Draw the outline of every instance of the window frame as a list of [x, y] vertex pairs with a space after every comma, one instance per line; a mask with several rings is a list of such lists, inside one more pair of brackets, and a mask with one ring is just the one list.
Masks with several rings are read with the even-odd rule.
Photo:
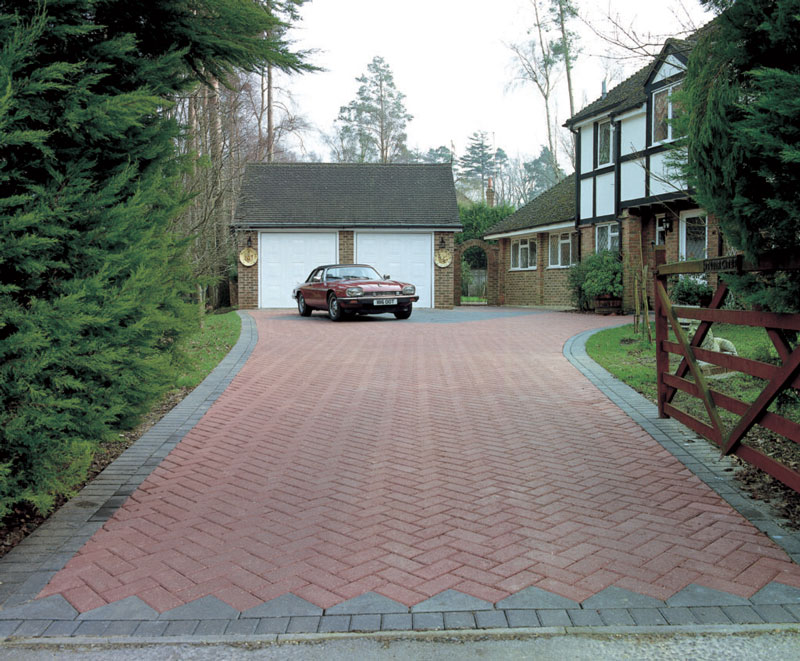
[[707, 212], [703, 209], [694, 209], [680, 212], [679, 225], [679, 261], [689, 261], [686, 255], [686, 237], [687, 219], [692, 218], [699, 218], [701, 217], [705, 219], [705, 238], [704, 253], [703, 257], [694, 259], [707, 259], [709, 251], [709, 225]]
[[[666, 223], [666, 214], [659, 214], [655, 216], [655, 245], [657, 246], [666, 245], [666, 236], [667, 232]], [[661, 235], [663, 237], [661, 241], [658, 240]]]
[[[667, 144], [682, 136], [673, 135], [673, 121], [676, 115], [672, 99], [673, 93], [681, 88], [683, 84], [683, 80], [671, 84], [652, 91], [651, 136], [651, 141], [653, 145]], [[664, 119], [666, 126], [666, 137], [660, 140], [656, 138], [657, 121], [656, 118], [656, 95], [666, 93], [666, 116]]]
[[[597, 123], [597, 138], [595, 158], [597, 168], [602, 168], [614, 164], [613, 142], [614, 130], [614, 123], [609, 119]], [[602, 162], [600, 156], [601, 144], [601, 137], [603, 130], [607, 127], [608, 129], [608, 159]]]
[[[619, 223], [615, 222], [611, 222], [607, 223], [602, 223], [595, 225], [595, 253], [602, 252], [608, 250], [620, 252], [620, 230]], [[608, 247], [600, 249], [599, 244], [599, 230], [602, 228], [608, 228]], [[615, 235], [617, 244], [616, 249], [612, 245], [612, 239]]]
[[[511, 239], [510, 244], [510, 253], [509, 270], [514, 271], [522, 271], [537, 270], [537, 238], [535, 237], [523, 237]], [[521, 266], [521, 250], [524, 241], [527, 254], [527, 266]]]
[[[577, 237], [577, 232], [573, 231], [565, 232], [552, 232], [548, 233], [548, 268], [556, 269], [557, 268], [569, 268], [578, 262], [578, 255], [574, 254], [577, 250], [573, 250], [573, 237]], [[564, 245], [568, 246], [570, 256], [568, 264], [561, 264], [561, 250]], [[553, 238], [557, 237], [555, 244], [555, 251]], [[577, 247], [577, 238], [574, 242], [575, 247]], [[558, 261], [554, 261], [554, 253]]]

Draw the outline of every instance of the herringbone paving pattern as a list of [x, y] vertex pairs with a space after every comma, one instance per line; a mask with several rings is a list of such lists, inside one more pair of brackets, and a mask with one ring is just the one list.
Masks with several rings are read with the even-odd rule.
[[39, 595], [61, 594], [81, 613], [135, 595], [160, 613], [211, 594], [241, 612], [289, 592], [325, 608], [371, 591], [411, 606], [451, 588], [493, 603], [532, 585], [580, 602], [612, 585], [663, 600], [692, 583], [748, 598], [772, 580], [800, 588], [800, 568], [610, 402], [562, 357], [563, 341], [582, 330], [620, 319], [549, 313], [454, 324], [426, 324], [369, 320], [335, 324], [320, 318], [302, 319], [285, 313], [257, 311], [259, 343], [244, 368], [199, 423], [104, 526]]

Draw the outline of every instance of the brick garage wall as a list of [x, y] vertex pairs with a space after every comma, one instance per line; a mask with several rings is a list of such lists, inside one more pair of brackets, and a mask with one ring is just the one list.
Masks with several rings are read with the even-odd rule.
[[339, 263], [345, 264], [354, 262], [354, 231], [338, 231], [338, 245]]
[[237, 232], [237, 255], [238, 277], [238, 291], [239, 309], [253, 309], [258, 307], [258, 262], [254, 265], [250, 267], [246, 267], [238, 261], [238, 253], [247, 246], [247, 241], [249, 237], [251, 241], [251, 247], [258, 252], [258, 233], [254, 231]]
[[[442, 268], [434, 265], [434, 308], [452, 309], [454, 305], [454, 259], [448, 267]], [[434, 232], [434, 250], [438, 249], [441, 239], [444, 239], [445, 247], [452, 253], [454, 253], [454, 234], [451, 232]]]

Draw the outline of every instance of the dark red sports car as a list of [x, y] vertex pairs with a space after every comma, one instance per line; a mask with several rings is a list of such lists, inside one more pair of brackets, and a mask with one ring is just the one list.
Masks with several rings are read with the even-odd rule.
[[322, 265], [314, 269], [305, 281], [294, 289], [292, 295], [296, 300], [300, 315], [309, 316], [313, 310], [326, 310], [330, 319], [337, 321], [355, 314], [370, 314], [393, 313], [397, 319], [406, 319], [410, 317], [413, 303], [419, 300], [414, 285], [392, 280], [388, 276], [382, 277], [372, 266], [355, 264]]

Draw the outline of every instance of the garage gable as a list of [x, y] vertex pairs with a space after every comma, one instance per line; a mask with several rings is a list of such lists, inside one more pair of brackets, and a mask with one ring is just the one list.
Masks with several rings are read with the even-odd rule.
[[310, 163], [270, 164], [256, 163], [247, 166], [232, 225], [241, 251], [246, 245], [251, 247], [248, 259], [238, 264], [240, 307], [290, 307], [292, 289], [320, 264], [353, 261], [370, 264], [395, 278], [415, 284], [421, 297], [418, 305], [425, 307], [452, 307], [452, 265], [446, 259], [441, 266], [434, 266], [434, 250], [452, 253], [455, 233], [461, 230], [451, 164], [332, 164]]

